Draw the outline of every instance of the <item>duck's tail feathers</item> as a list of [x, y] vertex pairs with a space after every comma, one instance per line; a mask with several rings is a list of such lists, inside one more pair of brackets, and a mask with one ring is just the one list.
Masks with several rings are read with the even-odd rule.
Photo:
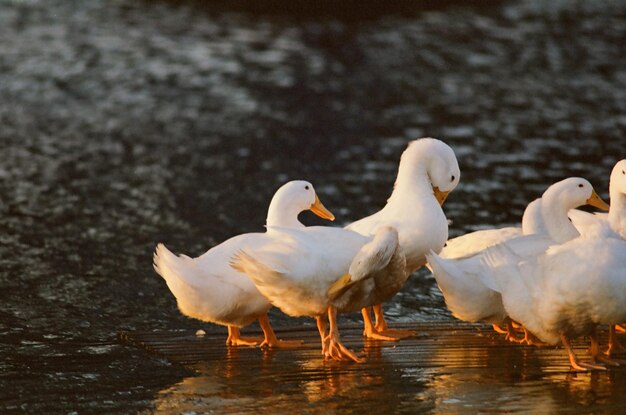
[[163, 278], [167, 280], [167, 275], [171, 272], [170, 268], [168, 264], [173, 262], [176, 257], [172, 252], [167, 249], [163, 243], [158, 243], [153, 254], [153, 267], [156, 272]]
[[427, 266], [433, 273], [440, 288], [444, 294], [449, 293], [453, 295], [464, 292], [475, 283], [471, 277], [455, 264], [455, 260], [449, 260], [443, 258], [432, 250], [425, 256], [428, 262]]
[[197, 279], [198, 277], [196, 267], [192, 259], [185, 255], [178, 256], [173, 253], [160, 242], [155, 249], [153, 256], [153, 267], [158, 274], [168, 282], [168, 285], [176, 281], [195, 287], [199, 286]]

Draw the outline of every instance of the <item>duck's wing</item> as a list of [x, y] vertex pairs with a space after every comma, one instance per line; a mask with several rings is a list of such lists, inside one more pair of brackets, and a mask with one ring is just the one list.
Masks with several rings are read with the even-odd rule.
[[328, 307], [329, 301], [327, 290], [336, 279], [348, 272], [351, 261], [359, 250], [369, 239], [357, 233], [339, 228], [317, 227], [308, 227], [301, 230], [268, 228], [268, 232], [273, 242], [260, 248], [245, 249], [240, 253], [234, 256], [231, 262], [233, 267], [246, 273], [254, 283], [260, 292], [284, 312], [290, 315], [318, 315]]
[[385, 268], [381, 270], [374, 275], [375, 288], [369, 297], [369, 299], [365, 306], [376, 305], [390, 300], [395, 294], [401, 290], [410, 275], [406, 267], [406, 258], [399, 246], [398, 246]]
[[474, 255], [487, 248], [522, 235], [522, 231], [520, 227], [507, 227], [503, 228], [481, 230], [469, 233], [455, 238], [449, 239], [440, 254], [442, 258], [450, 259], [463, 258]]
[[[344, 274], [331, 285], [327, 292], [330, 298], [333, 300], [345, 293], [351, 286], [369, 279], [375, 278], [384, 284], [384, 276], [380, 276], [381, 273], [387, 274], [389, 279], [393, 279], [399, 268], [402, 267], [402, 278], [406, 276], [405, 269], [406, 259], [399, 249], [398, 233], [393, 227], [386, 227], [380, 229], [372, 240], [361, 247], [352, 260], [347, 274]], [[391, 262], [395, 257], [395, 261]]]
[[251, 279], [262, 294], [272, 301], [272, 299], [283, 297], [291, 291], [292, 293], [298, 287], [294, 280], [289, 278], [284, 271], [273, 265], [270, 265], [270, 261], [264, 261], [256, 256], [245, 251], [241, 250], [233, 256], [230, 262], [230, 266], [235, 270], [246, 274]]
[[241, 251], [232, 257], [231, 266], [236, 270], [245, 273], [252, 281], [260, 292], [274, 305], [290, 316], [318, 316], [327, 310], [329, 302], [325, 294], [325, 287], [329, 286], [328, 276], [325, 272], [323, 258], [316, 262], [311, 261], [310, 255], [295, 251], [279, 252], [257, 251]]

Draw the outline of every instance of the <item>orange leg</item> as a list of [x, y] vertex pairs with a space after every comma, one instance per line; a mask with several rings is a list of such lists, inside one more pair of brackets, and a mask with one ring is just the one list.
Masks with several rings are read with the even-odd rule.
[[326, 339], [327, 335], [326, 333], [327, 327], [327, 323], [323, 315], [322, 316], [318, 316], [316, 317], [316, 321], [321, 340], [322, 348], [322, 353], [325, 357], [327, 352], [328, 348], [328, 345]]
[[507, 334], [508, 332], [508, 330], [504, 329], [497, 324], [492, 324], [493, 330], [500, 334]]
[[523, 342], [524, 342], [529, 345], [533, 345], [539, 347], [543, 347], [548, 346], [548, 344], [543, 342], [533, 334], [525, 328], [523, 328], [525, 334], [524, 337]]
[[626, 324], [618, 324], [614, 326], [616, 327], [615, 328], [617, 333], [626, 333]]
[[259, 323], [264, 333], [265, 337], [259, 347], [280, 348], [294, 348], [302, 345], [304, 341], [300, 340], [293, 340], [291, 341], [279, 340], [276, 336], [270, 324], [267, 314], [265, 314], [258, 318]]
[[391, 337], [395, 338], [396, 340], [409, 337], [415, 336], [417, 334], [415, 332], [410, 330], [390, 329], [387, 324], [384, 317], [383, 311], [382, 304], [378, 304], [373, 306], [374, 313], [376, 318], [375, 330], [380, 334]]
[[226, 345], [231, 346], [255, 346], [259, 344], [262, 340], [261, 338], [244, 338], [240, 337], [240, 330], [238, 327], [228, 325], [228, 337], [226, 341]]
[[363, 336], [370, 339], [377, 340], [393, 341], [397, 341], [398, 339], [394, 337], [388, 336], [378, 333], [372, 321], [368, 306], [361, 309], [364, 322], [364, 329]]
[[600, 370], [606, 370], [606, 367], [599, 365], [581, 362], [578, 359], [574, 353], [567, 338], [564, 334], [561, 334], [561, 340], [565, 348], [569, 358], [571, 367], [577, 371]]
[[613, 360], [608, 357], [604, 356], [600, 351], [599, 343], [597, 335], [595, 328], [590, 337], [591, 341], [591, 345], [589, 351], [590, 356], [591, 354], [592, 362], [597, 363], [602, 363], [613, 366], [620, 366], [619, 362]]
[[616, 332], [617, 332], [619, 325], [610, 325], [609, 330], [609, 339], [608, 348], [605, 353], [606, 355], [611, 356], [614, 354], [626, 353], [626, 348], [621, 344], [617, 338]]
[[523, 343], [525, 339], [520, 339], [517, 335], [514, 325], [511, 319], [507, 318], [506, 325], [506, 329], [507, 327], [506, 333], [505, 340], [516, 343]]
[[337, 309], [331, 305], [328, 309], [328, 314], [330, 325], [329, 333], [325, 340], [328, 344], [326, 356], [336, 360], [351, 360], [358, 363], [365, 361], [359, 358], [350, 350], [343, 345], [340, 340], [339, 333], [336, 320], [337, 316]]

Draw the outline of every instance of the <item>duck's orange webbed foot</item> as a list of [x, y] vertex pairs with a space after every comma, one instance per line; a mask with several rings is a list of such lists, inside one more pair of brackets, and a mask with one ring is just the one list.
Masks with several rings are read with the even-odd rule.
[[304, 342], [303, 340], [279, 340], [276, 336], [269, 322], [267, 314], [262, 315], [264, 316], [259, 317], [258, 321], [265, 335], [265, 337], [260, 344], [260, 347], [275, 348], [296, 348], [302, 346]]
[[608, 347], [605, 353], [609, 357], [617, 354], [621, 354], [626, 353], [626, 349], [621, 343], [618, 339], [616, 334], [618, 330], [619, 325], [611, 325], [609, 328], [609, 338]]
[[384, 334], [378, 332], [373, 323], [368, 308], [363, 308], [362, 312], [364, 323], [364, 327], [363, 336], [369, 339], [375, 340], [392, 341], [397, 341], [399, 338]]
[[228, 326], [228, 331], [229, 335], [226, 341], [226, 345], [231, 346], [256, 346], [260, 344], [264, 339], [259, 337], [255, 337], [245, 338], [240, 336], [240, 328], [233, 326]]
[[[604, 371], [608, 369], [604, 366], [599, 364], [580, 362], [574, 353], [567, 338], [564, 334], [561, 334], [561, 339], [564, 346], [568, 354], [569, 359], [571, 367], [575, 370], [578, 371], [600, 370]], [[593, 348], [593, 342], [592, 344], [592, 350]]]
[[374, 327], [375, 332], [381, 335], [389, 337], [397, 340], [410, 337], [414, 337], [416, 334], [416, 332], [411, 330], [393, 329], [388, 327], [388, 325], [384, 317], [382, 305], [378, 303], [378, 305], [373, 306], [373, 308], [376, 320]]
[[365, 361], [365, 359], [358, 358], [355, 353], [350, 350], [343, 345], [340, 340], [339, 333], [336, 321], [337, 311], [334, 306], [329, 306], [328, 311], [328, 315], [330, 324], [329, 333], [323, 342], [326, 346], [325, 356], [340, 361], [353, 361], [357, 363], [361, 363]]

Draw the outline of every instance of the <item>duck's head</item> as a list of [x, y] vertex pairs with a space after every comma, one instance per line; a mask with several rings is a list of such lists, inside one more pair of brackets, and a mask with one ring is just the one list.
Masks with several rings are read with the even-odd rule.
[[549, 187], [544, 193], [543, 198], [550, 198], [553, 194], [567, 210], [572, 209], [587, 204], [598, 208], [602, 210], [608, 211], [609, 205], [600, 198], [595, 191], [592, 185], [585, 179], [577, 177], [571, 177], [558, 182]]
[[411, 142], [403, 154], [401, 159], [398, 178], [398, 182], [402, 180], [411, 180], [412, 176], [421, 176], [425, 175], [431, 186], [434, 194], [438, 202], [442, 205], [450, 192], [458, 185], [460, 178], [460, 171], [456, 157], [452, 148], [442, 141], [434, 138], [422, 138]]
[[611, 196], [618, 193], [626, 196], [626, 158], [616, 163], [611, 173], [609, 186], [611, 194]]
[[267, 220], [267, 226], [280, 226], [289, 227], [296, 223], [302, 225], [296, 220], [299, 213], [306, 210], [310, 210], [318, 216], [330, 220], [334, 220], [335, 216], [325, 207], [319, 199], [311, 182], [300, 180], [295, 180], [287, 183], [282, 186], [276, 191], [269, 208]]

